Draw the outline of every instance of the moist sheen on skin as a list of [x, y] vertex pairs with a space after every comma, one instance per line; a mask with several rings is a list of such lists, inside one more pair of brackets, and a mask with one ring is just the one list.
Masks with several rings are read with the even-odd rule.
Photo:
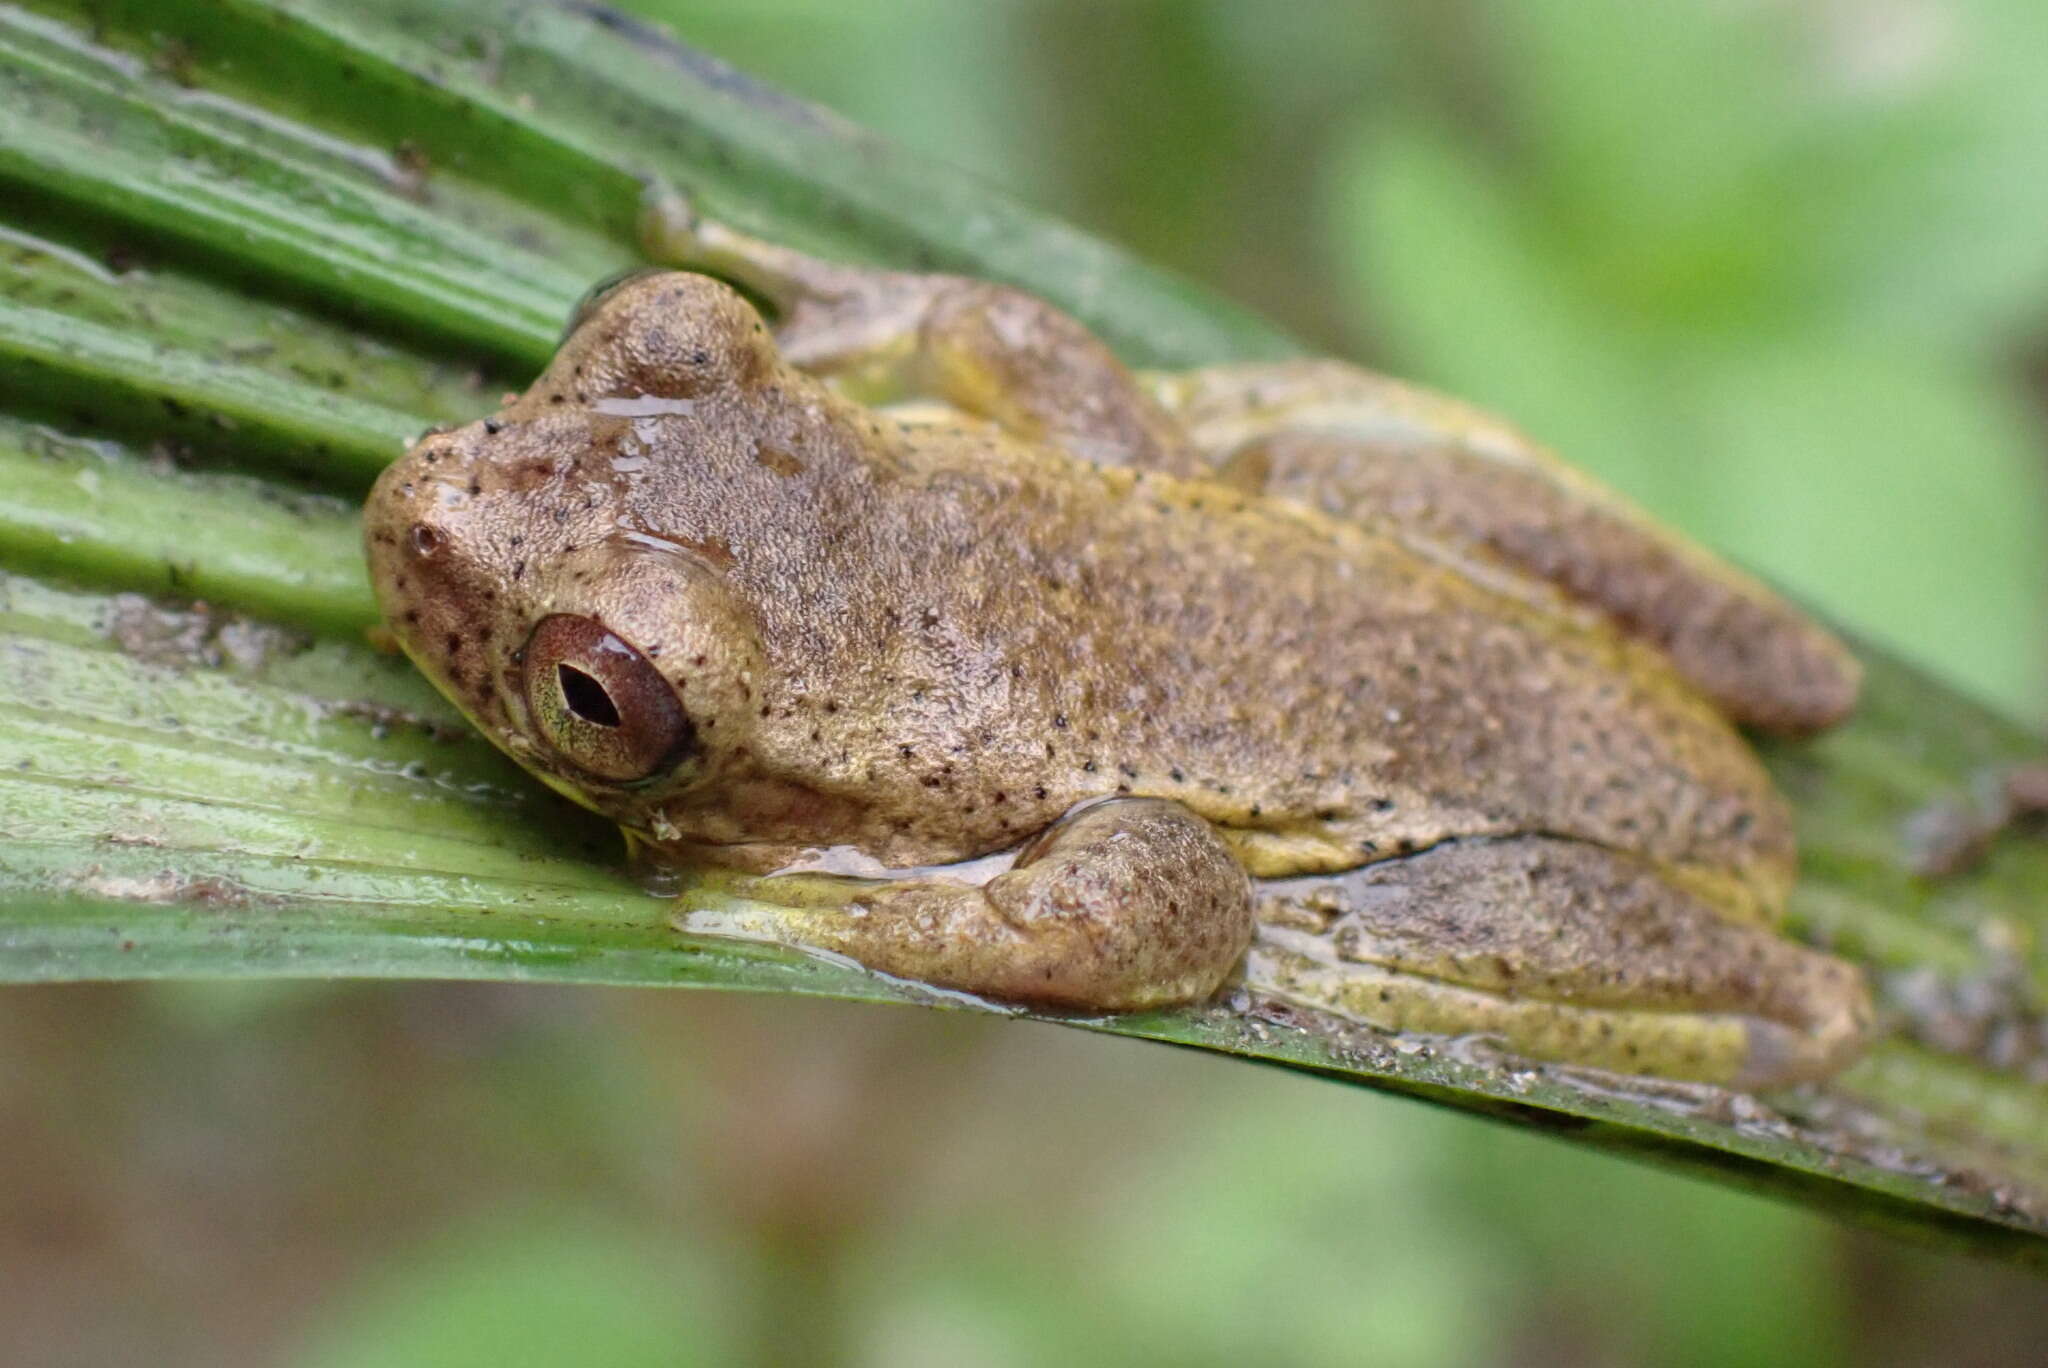
[[[770, 332], [751, 304], [707, 277], [669, 272], [627, 282], [596, 303], [536, 385], [490, 419], [425, 438], [380, 480], [366, 508], [366, 543], [382, 610], [410, 656], [509, 755], [660, 852], [766, 874], [841, 848], [906, 877], [875, 880], [853, 912], [791, 912], [789, 937], [949, 986], [1071, 1006], [1121, 1009], [1201, 998], [1238, 968], [1258, 917], [1329, 952], [1297, 981], [1404, 973], [1435, 1027], [1515, 999], [1514, 1041], [1616, 1067], [1746, 1080], [1767, 1055], [1786, 1076], [1815, 1076], [1855, 1052], [1869, 1015], [1856, 971], [1772, 933], [1796, 865], [1787, 809], [1726, 716], [1808, 730], [1854, 698], [1854, 661], [1774, 596], [1542, 461], [1472, 456], [1473, 427], [1325, 363], [1203, 372], [1140, 385], [1064, 314], [985, 283], [871, 272]], [[1399, 936], [1369, 913], [1461, 884], [1492, 891], [1451, 919], [1414, 913]], [[1544, 520], [1513, 531], [1488, 486], [1538, 480]], [[1398, 481], [1358, 432], [1400, 421], [1414, 459]], [[976, 886], [928, 869], [1023, 847], [1016, 867]], [[1331, 875], [1333, 913], [1314, 913], [1279, 881]], [[1435, 524], [1388, 516], [1420, 483], [1444, 514]], [[1630, 557], [1655, 570], [1655, 601], [1623, 601]], [[1750, 677], [1707, 623], [1752, 636]], [[1372, 1007], [1323, 984], [1320, 1005], [1372, 1019]], [[1313, 442], [1288, 417], [1314, 412]]]

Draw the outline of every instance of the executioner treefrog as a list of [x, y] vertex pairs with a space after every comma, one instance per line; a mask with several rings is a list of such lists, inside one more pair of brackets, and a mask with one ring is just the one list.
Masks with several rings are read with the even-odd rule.
[[1390, 1028], [1493, 1034], [1520, 1052], [1628, 1071], [1753, 1085], [1823, 1076], [1855, 1056], [1869, 1032], [1871, 1005], [1855, 968], [1774, 933], [1796, 863], [1787, 809], [1730, 722], [1787, 734], [1825, 728], [1854, 705], [1860, 668], [1839, 643], [1764, 587], [1665, 531], [1495, 418], [1338, 361], [1294, 361], [1134, 375], [1074, 318], [1021, 291], [970, 278], [838, 267], [742, 235], [671, 202], [655, 231], [664, 258], [699, 270], [635, 274], [588, 299], [546, 373], [493, 417], [425, 437], [378, 481], [367, 505], [367, 551], [382, 611], [410, 657], [500, 747], [554, 788], [617, 821], [644, 852], [763, 873], [821, 869], [864, 876], [845, 902], [788, 910], [776, 932], [893, 974], [1014, 1001], [1095, 1012], [1203, 1000], [1243, 966], [1261, 989]]

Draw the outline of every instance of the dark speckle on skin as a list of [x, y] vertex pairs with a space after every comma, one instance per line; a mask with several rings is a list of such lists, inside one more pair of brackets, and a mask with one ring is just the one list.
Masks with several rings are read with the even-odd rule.
[[[1720, 899], [1731, 920], [1769, 915], [1783, 899], [1794, 856], [1784, 807], [1739, 736], [1660, 656], [1590, 617], [1551, 611], [1546, 589], [1469, 581], [1373, 524], [1207, 481], [1207, 459], [1074, 322], [996, 288], [968, 283], [928, 304], [922, 328], [1029, 402], [1047, 428], [1106, 413], [1130, 458], [1084, 459], [974, 423], [958, 429], [862, 409], [784, 361], [747, 301], [706, 277], [667, 272], [629, 279], [601, 298], [530, 392], [481, 424], [422, 444], [381, 478], [366, 511], [366, 540], [380, 602], [410, 652], [501, 744], [627, 827], [758, 870], [777, 869], [805, 851], [848, 847], [896, 869], [974, 858], [1051, 830], [1062, 858], [1004, 889], [1061, 886], [1099, 948], [1115, 941], [1119, 903], [1079, 889], [1118, 870], [1130, 909], [1206, 925], [1189, 907], [1245, 907], [1244, 872], [1273, 879], [1438, 857], [1446, 867], [1523, 840], [1558, 843], [1631, 868], [1652, 900]], [[545, 618], [580, 619], [603, 630], [562, 673], [516, 653]], [[507, 673], [565, 691], [553, 708], [507, 708], [492, 681]], [[657, 768], [629, 783], [594, 780], [640, 745]], [[1120, 865], [1115, 835], [1175, 855]], [[1096, 951], [1068, 950], [1057, 972], [1097, 972]], [[1289, 455], [1272, 450], [1263, 477], [1284, 485]], [[941, 946], [914, 964], [953, 964]]]

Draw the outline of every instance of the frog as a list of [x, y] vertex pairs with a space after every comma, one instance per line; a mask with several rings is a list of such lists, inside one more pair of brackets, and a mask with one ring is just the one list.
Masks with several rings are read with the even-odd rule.
[[[1797, 860], [1790, 813], [1742, 732], [1809, 736], [1851, 711], [1861, 678], [1854, 654], [1809, 616], [1482, 410], [1338, 360], [1288, 359], [1134, 371], [1074, 315], [1021, 288], [969, 275], [840, 264], [741, 231], [670, 195], [652, 201], [648, 266], [592, 290], [541, 376], [489, 417], [425, 435], [374, 483], [363, 518], [368, 569], [383, 619], [405, 653], [490, 741], [542, 782], [620, 826], [639, 859], [746, 880], [764, 911], [716, 926], [678, 912], [678, 927], [768, 936], [890, 976], [1032, 1009], [1086, 1016], [1164, 1010], [1245, 993], [1365, 1028], [1484, 1039], [1534, 1061], [1727, 1086], [1770, 1087], [1826, 1078], [1862, 1053], [1873, 1031], [1872, 999], [1857, 967], [1778, 930]], [[826, 882], [837, 896], [773, 896]]]

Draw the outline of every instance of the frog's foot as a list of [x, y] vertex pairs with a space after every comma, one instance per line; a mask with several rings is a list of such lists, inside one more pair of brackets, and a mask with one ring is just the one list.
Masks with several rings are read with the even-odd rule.
[[865, 884], [844, 906], [792, 908], [774, 913], [772, 923], [750, 929], [848, 956], [877, 971], [1003, 1000], [1077, 1010], [1128, 1011], [1198, 1001], [1212, 994], [1241, 959], [1252, 933], [1251, 885], [1242, 867], [1210, 826], [1178, 804], [1157, 799], [1114, 799], [1077, 810], [1025, 847], [1011, 868], [979, 885], [941, 873]]
[[1458, 841], [1342, 874], [1262, 884], [1258, 889], [1262, 926], [1246, 966], [1250, 986], [1388, 1029], [1497, 1037], [1519, 1054], [1627, 1072], [1745, 1087], [1766, 1087], [1826, 1077], [1852, 1061], [1868, 1044], [1874, 1016], [1861, 974], [1848, 963], [1790, 942], [1762, 927], [1725, 921], [1711, 906], [1666, 884], [1642, 864], [1603, 848], [1551, 837]]
[[808, 306], [825, 306], [862, 295], [882, 273], [841, 266], [750, 236], [698, 213], [695, 201], [661, 180], [647, 184], [641, 198], [639, 233], [643, 252], [654, 262], [715, 275], [750, 292], [782, 317]]
[[1684, 540], [1505, 423], [1453, 400], [1336, 361], [1233, 365], [1147, 379], [1222, 478], [1241, 487], [1292, 499], [1417, 540], [1506, 562], [1604, 611], [1624, 629], [1661, 647], [1690, 681], [1736, 721], [1765, 730], [1799, 735], [1829, 726], [1853, 709], [1861, 668], [1843, 645], [1766, 587]]
[[1023, 290], [968, 277], [841, 266], [748, 236], [700, 214], [686, 198], [658, 182], [642, 198], [642, 248], [656, 260], [725, 278], [767, 303], [775, 314], [775, 337], [784, 359], [870, 405], [936, 402], [950, 410], [991, 421], [1019, 439], [1056, 444], [1080, 459], [1192, 476], [1206, 471], [1173, 422], [1099, 339], [1075, 318]]

